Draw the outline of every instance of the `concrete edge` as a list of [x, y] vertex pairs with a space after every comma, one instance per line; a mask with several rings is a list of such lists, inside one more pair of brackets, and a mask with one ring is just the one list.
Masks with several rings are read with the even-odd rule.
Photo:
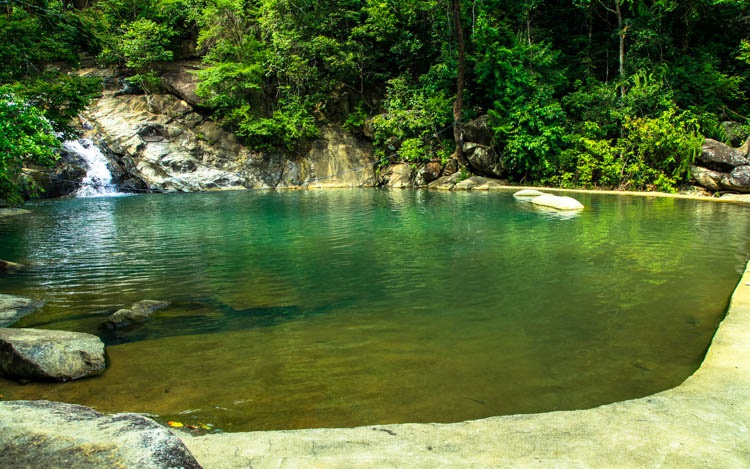
[[732, 297], [726, 317], [718, 327], [703, 363], [695, 373], [677, 387], [654, 395], [586, 410], [503, 416], [451, 424], [414, 424], [380, 425], [343, 429], [318, 429], [218, 434], [195, 437], [183, 432], [179, 435], [204, 468], [281, 468], [482, 467], [683, 467], [727, 468], [750, 467], [750, 265], [749, 261]]

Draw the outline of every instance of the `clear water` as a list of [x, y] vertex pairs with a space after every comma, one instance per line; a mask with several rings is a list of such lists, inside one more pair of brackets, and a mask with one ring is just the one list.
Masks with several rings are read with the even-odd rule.
[[[14, 326], [86, 331], [100, 335], [108, 344], [109, 368], [103, 376], [69, 383], [20, 385], [0, 379], [0, 393], [7, 399], [48, 399], [79, 403], [109, 412], [135, 410], [190, 424], [209, 423], [228, 431], [364, 425], [401, 422], [451, 422], [497, 415], [583, 408], [651, 394], [678, 385], [699, 366], [750, 251], [750, 209], [741, 206], [672, 199], [576, 195], [588, 208], [574, 217], [560, 217], [538, 210], [506, 193], [453, 193], [410, 191], [344, 190], [330, 191], [175, 194], [64, 200], [32, 204], [34, 214], [0, 219], [0, 258], [28, 264], [29, 270], [0, 278], [0, 292], [46, 299], [46, 306]], [[142, 327], [112, 335], [98, 329], [107, 315], [142, 298], [173, 301]]]

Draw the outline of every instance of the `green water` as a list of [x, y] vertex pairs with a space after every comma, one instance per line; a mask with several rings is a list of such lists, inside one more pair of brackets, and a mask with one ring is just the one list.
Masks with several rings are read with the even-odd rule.
[[[678, 385], [698, 367], [750, 252], [750, 209], [741, 206], [672, 199], [576, 195], [588, 208], [571, 218], [542, 212], [506, 193], [447, 193], [412, 191], [344, 190], [319, 192], [173, 194], [42, 202], [29, 206], [34, 214], [0, 219], [0, 258], [28, 264], [29, 270], [0, 278], [0, 292], [46, 299], [47, 306], [14, 325], [83, 331], [98, 334], [108, 343], [109, 368], [103, 376], [69, 383], [20, 385], [0, 379], [0, 393], [7, 399], [46, 399], [80, 403], [104, 411], [138, 411], [188, 423], [210, 423], [226, 431], [346, 426], [404, 422], [451, 422], [497, 415], [583, 408], [647, 395]], [[140, 299], [170, 300], [173, 306], [158, 312], [144, 326], [112, 335], [98, 329], [107, 315]]]

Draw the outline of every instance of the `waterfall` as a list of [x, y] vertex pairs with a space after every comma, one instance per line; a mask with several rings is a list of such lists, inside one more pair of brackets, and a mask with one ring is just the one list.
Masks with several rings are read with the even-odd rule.
[[74, 193], [78, 197], [93, 197], [120, 194], [112, 182], [112, 175], [107, 165], [107, 160], [96, 145], [90, 139], [81, 139], [77, 140], [71, 140], [63, 142], [63, 146], [66, 150], [79, 156], [86, 162], [87, 168], [86, 176], [82, 179], [80, 188]]

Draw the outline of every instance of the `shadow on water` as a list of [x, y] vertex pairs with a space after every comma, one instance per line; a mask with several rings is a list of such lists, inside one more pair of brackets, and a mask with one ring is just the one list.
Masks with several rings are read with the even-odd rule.
[[175, 303], [166, 309], [155, 312], [149, 321], [123, 328], [111, 330], [101, 327], [98, 333], [107, 346], [111, 346], [147, 340], [153, 340], [167, 337], [222, 333], [277, 326], [285, 322], [318, 316], [340, 306], [340, 303], [310, 308], [301, 308], [295, 305], [281, 306], [255, 307], [243, 309], [235, 309], [213, 298], [206, 298]]

